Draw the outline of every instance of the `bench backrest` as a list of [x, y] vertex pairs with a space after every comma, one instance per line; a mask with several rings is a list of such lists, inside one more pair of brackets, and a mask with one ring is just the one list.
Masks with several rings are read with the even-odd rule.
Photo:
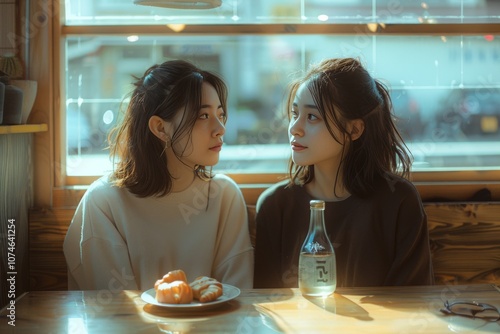
[[[424, 203], [425, 209], [428, 216], [428, 222], [436, 284], [455, 284], [488, 283], [500, 284], [500, 203], [487, 202], [489, 203]], [[30, 290], [67, 290], [67, 269], [62, 248], [65, 235], [74, 213], [74, 209], [57, 209], [52, 211], [46, 210], [31, 211], [29, 220]], [[255, 242], [255, 206], [248, 205], [250, 235], [253, 243]]]

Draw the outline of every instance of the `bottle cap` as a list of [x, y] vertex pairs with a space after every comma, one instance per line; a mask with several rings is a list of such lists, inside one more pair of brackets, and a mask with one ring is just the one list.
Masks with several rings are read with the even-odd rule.
[[311, 200], [310, 203], [310, 208], [319, 209], [325, 209], [325, 202], [322, 200]]

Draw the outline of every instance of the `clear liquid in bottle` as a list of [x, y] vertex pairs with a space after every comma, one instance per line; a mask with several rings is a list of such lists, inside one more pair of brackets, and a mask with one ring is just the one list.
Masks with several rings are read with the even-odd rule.
[[299, 258], [299, 288], [302, 294], [312, 296], [327, 296], [334, 292], [336, 288], [336, 263], [334, 249], [326, 233], [324, 221], [324, 201], [316, 201], [311, 201], [311, 214], [309, 230], [302, 247]]

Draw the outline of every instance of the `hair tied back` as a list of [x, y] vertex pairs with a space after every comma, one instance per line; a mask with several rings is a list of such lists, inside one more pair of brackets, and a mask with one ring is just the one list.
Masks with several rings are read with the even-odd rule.
[[144, 86], [148, 86], [151, 85], [154, 80], [154, 76], [153, 73], [154, 69], [153, 69], [145, 76], [143, 80], [143, 84]]

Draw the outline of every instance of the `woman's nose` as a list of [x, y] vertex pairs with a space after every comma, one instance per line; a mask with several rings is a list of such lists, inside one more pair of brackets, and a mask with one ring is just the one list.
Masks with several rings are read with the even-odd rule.
[[297, 119], [292, 119], [289, 124], [289, 134], [293, 136], [302, 136], [303, 134], [303, 126], [301, 125], [300, 118], [295, 118]]
[[219, 137], [224, 135], [225, 131], [225, 126], [223, 122], [219, 120], [217, 120], [215, 126], [214, 132], [213, 133], [214, 137]]

